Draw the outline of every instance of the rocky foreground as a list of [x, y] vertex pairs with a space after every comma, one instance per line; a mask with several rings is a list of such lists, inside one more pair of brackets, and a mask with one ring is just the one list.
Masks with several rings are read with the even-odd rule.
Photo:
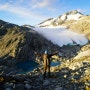
[[[65, 61], [61, 61], [61, 65], [59, 66], [51, 67], [51, 78], [49, 78], [43, 79], [43, 68], [41, 67], [39, 67], [35, 69], [31, 72], [29, 72], [26, 74], [11, 74], [4, 76], [6, 75], [1, 75], [0, 78], [0, 90], [90, 90], [90, 57], [83, 57], [80, 59], [76, 60], [74, 59]], [[78, 62], [79, 61], [81, 62]]]

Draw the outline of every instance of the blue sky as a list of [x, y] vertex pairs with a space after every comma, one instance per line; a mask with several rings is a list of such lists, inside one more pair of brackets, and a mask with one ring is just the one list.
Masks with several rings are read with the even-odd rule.
[[26, 24], [35, 25], [49, 18], [55, 18], [64, 13], [68, 11], [74, 10], [78, 10], [84, 14], [90, 14], [90, 0], [0, 0], [0, 19], [8, 22], [20, 25]]

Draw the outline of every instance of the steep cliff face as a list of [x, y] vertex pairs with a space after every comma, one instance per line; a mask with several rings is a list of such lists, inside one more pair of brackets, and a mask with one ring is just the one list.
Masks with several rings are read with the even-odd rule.
[[12, 61], [12, 64], [15, 60], [18, 61], [29, 60], [34, 59], [34, 53], [32, 52], [37, 51], [44, 51], [46, 49], [50, 50], [48, 51], [54, 50], [60, 47], [57, 47], [59, 46], [53, 44], [49, 41], [47, 40], [42, 36], [35, 31], [34, 30], [30, 30], [29, 28], [22, 27], [12, 24], [2, 21], [0, 21], [0, 58], [5, 60], [2, 61], [4, 62], [5, 64], [7, 60], [10, 63], [8, 60]]

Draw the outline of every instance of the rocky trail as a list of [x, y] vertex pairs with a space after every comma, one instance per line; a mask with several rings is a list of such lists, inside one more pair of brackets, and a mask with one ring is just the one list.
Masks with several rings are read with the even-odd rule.
[[65, 67], [62, 66], [66, 64], [65, 63], [60, 66], [51, 67], [51, 78], [48, 78], [48, 77], [45, 79], [43, 79], [43, 77], [42, 68], [37, 68], [33, 70], [35, 71], [29, 72], [26, 74], [8, 75], [10, 76], [0, 76], [0, 90], [90, 90], [90, 73], [89, 73], [90, 71], [88, 72], [86, 72], [86, 70], [90, 70], [90, 64], [90, 63], [86, 63], [86, 65], [79, 67], [81, 68], [75, 69], [73, 70], [68, 67], [65, 66]]

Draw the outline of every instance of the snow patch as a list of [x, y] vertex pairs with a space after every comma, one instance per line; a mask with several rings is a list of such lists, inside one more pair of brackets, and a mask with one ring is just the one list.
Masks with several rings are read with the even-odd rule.
[[77, 14], [73, 14], [67, 15], [67, 20], [79, 20], [79, 19], [82, 15], [78, 13]]
[[51, 20], [48, 20], [38, 25], [39, 26], [46, 26], [51, 25], [51, 22], [55, 20], [53, 19], [49, 19]]
[[61, 20], [65, 20], [66, 19], [66, 15], [62, 15], [61, 18]]

